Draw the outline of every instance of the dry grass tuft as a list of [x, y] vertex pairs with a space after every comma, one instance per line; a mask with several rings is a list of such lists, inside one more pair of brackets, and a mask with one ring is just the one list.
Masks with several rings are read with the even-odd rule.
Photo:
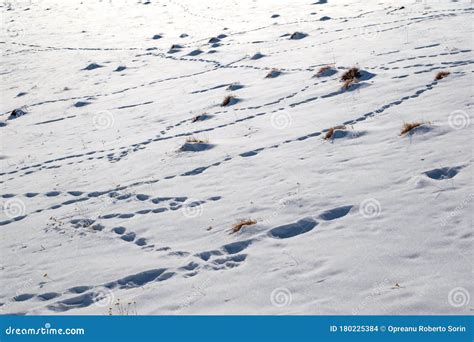
[[331, 69], [331, 66], [328, 65], [326, 66], [321, 67], [315, 75], [315, 77], [320, 77], [322, 74]]
[[209, 140], [207, 138], [203, 139], [195, 136], [188, 136], [186, 139], [185, 143], [180, 147], [179, 151], [186, 152], [198, 152], [207, 150], [213, 148], [213, 145], [209, 144]]
[[348, 89], [352, 84], [357, 82], [361, 75], [359, 68], [355, 67], [353, 67], [348, 70], [341, 76], [341, 80], [343, 83], [343, 87], [344, 89]]
[[108, 314], [109, 316], [116, 315], [125, 316], [134, 315], [138, 315], [137, 310], [137, 306], [135, 301], [131, 302], [128, 302], [125, 306], [125, 303], [122, 304], [118, 298], [115, 303], [114, 306], [110, 306], [108, 309]]
[[267, 73], [268, 74], [264, 77], [267, 78], [273, 78], [278, 76], [282, 73], [281, 72], [279, 69], [273, 68]]
[[415, 122], [405, 122], [402, 126], [401, 130], [400, 135], [403, 135], [408, 133], [412, 130], [426, 123], [426, 122], [421, 121], [417, 121]]
[[343, 85], [343, 89], [348, 89], [352, 84], [356, 82], [356, 80], [348, 80], [344, 81]]
[[203, 114], [198, 115], [192, 118], [191, 121], [193, 123], [194, 123], [201, 120], [205, 117], [207, 113], [203, 113]]
[[441, 71], [437, 73], [435, 77], [435, 80], [440, 80], [448, 76], [449, 74], [450, 76], [450, 72], [448, 71]]
[[237, 223], [233, 225], [232, 229], [232, 233], [236, 233], [240, 231], [243, 228], [247, 226], [254, 225], [258, 222], [256, 220], [248, 219], [243, 219], [245, 220], [241, 220]]
[[201, 139], [197, 137], [193, 136], [191, 136], [186, 138], [186, 143], [189, 144], [203, 144], [208, 143], [208, 140], [206, 139]]
[[224, 99], [221, 105], [222, 106], [224, 107], [229, 105], [232, 101], [233, 99], [234, 101], [235, 97], [231, 95], [227, 95]]
[[341, 81], [351, 80], [360, 78], [361, 76], [359, 68], [355, 67], [352, 67], [344, 73], [341, 77]]
[[335, 126], [337, 127], [333, 127], [328, 130], [323, 138], [324, 140], [328, 140], [332, 138], [336, 130], [342, 130], [346, 128], [345, 126]]

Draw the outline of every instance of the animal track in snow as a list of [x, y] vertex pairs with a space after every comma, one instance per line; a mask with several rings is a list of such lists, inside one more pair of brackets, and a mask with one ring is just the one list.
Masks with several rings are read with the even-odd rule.
[[[216, 271], [232, 269], [239, 266], [246, 261], [248, 254], [241, 253], [266, 236], [277, 239], [286, 239], [293, 238], [312, 231], [319, 223], [311, 217], [306, 217], [295, 222], [269, 229], [267, 233], [263, 233], [255, 238], [228, 243], [217, 249], [213, 250], [195, 253], [192, 257], [196, 259], [187, 262], [183, 265], [175, 268], [161, 267], [132, 274], [119, 279], [95, 286], [89, 285], [77, 286], [66, 290], [62, 293], [56, 292], [45, 293], [37, 295], [32, 293], [21, 294], [15, 297], [17, 301], [26, 301], [35, 298], [45, 302], [53, 300], [58, 300], [51, 304], [47, 304], [47, 308], [53, 312], [64, 312], [74, 309], [85, 308], [103, 299], [104, 291], [133, 289], [157, 282], [166, 281], [180, 275], [184, 278], [192, 277], [203, 271]], [[349, 205], [323, 211], [318, 217], [329, 222], [346, 216], [353, 206]], [[127, 229], [122, 226], [116, 226], [110, 231], [118, 236], [126, 236]], [[169, 255], [179, 256], [188, 255], [188, 253], [169, 253]], [[134, 232], [127, 233], [133, 235], [133, 239], [124, 239], [129, 242], [136, 241]], [[61, 300], [61, 297], [68, 296], [72, 293], [78, 295]], [[162, 248], [157, 250], [166, 251], [170, 248]]]
[[437, 180], [441, 180], [454, 178], [459, 172], [463, 167], [464, 166], [456, 166], [454, 167], [447, 167], [439, 168], [431, 170], [424, 172], [425, 175], [432, 179]]
[[324, 212], [319, 215], [319, 218], [326, 221], [329, 221], [343, 217], [347, 215], [353, 207], [354, 206], [350, 205], [348, 206], [344, 206], [328, 210]]
[[[267, 113], [259, 113], [240, 120], [233, 123], [229, 123], [225, 125], [220, 125], [213, 128], [198, 130], [166, 137], [159, 137], [139, 143], [133, 145], [133, 151], [137, 151], [143, 149], [147, 145], [153, 142], [170, 139], [182, 136], [189, 136], [197, 133], [204, 132], [224, 127], [257, 117]], [[103, 159], [103, 155], [95, 158], [90, 156], [96, 153], [105, 151], [93, 151], [85, 154], [81, 154], [47, 161], [42, 164], [36, 164], [30, 167], [22, 168], [25, 171], [23, 176], [32, 174], [37, 171], [30, 171], [29, 168], [39, 167], [39, 169], [47, 169], [53, 167], [61, 167], [59, 165], [48, 167], [44, 165], [56, 161], [60, 161], [69, 158], [75, 158], [83, 156], [89, 156], [87, 160], [99, 159]], [[254, 106], [238, 108], [237, 110], [252, 110], [261, 108], [263, 106], [273, 105], [290, 98], [294, 96], [300, 92], [304, 92], [308, 87], [307, 85], [298, 92], [296, 92], [272, 102], [264, 104], [261, 106]], [[119, 155], [111, 154], [107, 156], [111, 162], [115, 162], [119, 161], [124, 157], [129, 154], [129, 151], [122, 151]], [[292, 107], [317, 100], [319, 97], [315, 97], [302, 101], [289, 104], [290, 107]], [[455, 62], [449, 62], [453, 67], [470, 64], [474, 63], [474, 61], [459, 61]], [[343, 93], [343, 91], [340, 91], [320, 96], [322, 98], [326, 98]], [[449, 54], [466, 53], [471, 50], [463, 50], [443, 54]], [[436, 67], [426, 71], [419, 71], [416, 73], [425, 72], [430, 72], [436, 69], [442, 69], [442, 67]], [[0, 173], [0, 175], [9, 174], [14, 174], [18, 172], [18, 170], [14, 170], [6, 173]], [[228, 112], [224, 110], [211, 113], [211, 115], [224, 113]], [[173, 126], [178, 127], [184, 122], [191, 120], [189, 118]], [[327, 82], [327, 80], [320, 82], [321, 83]], [[120, 148], [121, 149], [127, 148], [125, 146]], [[398, 61], [403, 61], [403, 59]], [[317, 81], [314, 85], [318, 83]]]
[[[408, 100], [415, 98], [432, 89], [440, 83], [437, 81], [432, 81], [420, 89], [415, 91], [412, 95], [408, 95], [384, 105], [373, 111], [364, 114], [355, 119], [346, 121], [341, 125], [354, 125], [369, 118], [382, 113], [391, 107], [399, 105]], [[315, 132], [303, 136], [292, 139], [289, 139], [277, 144], [273, 144], [269, 146], [255, 149], [251, 151], [243, 152], [239, 154], [242, 157], [253, 157], [265, 150], [278, 148], [285, 144], [301, 141], [311, 138], [317, 137], [328, 130], [330, 128]], [[195, 176], [200, 174], [212, 167], [216, 167], [233, 159], [233, 157], [229, 156], [222, 160], [206, 166], [201, 166], [177, 175], [167, 176], [163, 179], [170, 179], [179, 176]], [[127, 186], [122, 186], [121, 190], [139, 185], [156, 183], [160, 180], [154, 180], [135, 182]], [[0, 222], [0, 225], [8, 224], [25, 218], [25, 216], [16, 218]], [[60, 205], [74, 203], [80, 201], [84, 201], [88, 199], [87, 197], [74, 200], [68, 201]], [[109, 193], [115, 190], [107, 190], [103, 194]], [[255, 114], [255, 116], [267, 114], [264, 112], [261, 114]], [[87, 196], [91, 197], [91, 193]], [[100, 192], [98, 196], [102, 195]]]
[[293, 223], [284, 225], [274, 228], [269, 231], [269, 236], [280, 239], [285, 239], [294, 237], [298, 235], [306, 233], [310, 231], [319, 224], [318, 222], [311, 218], [305, 218]]

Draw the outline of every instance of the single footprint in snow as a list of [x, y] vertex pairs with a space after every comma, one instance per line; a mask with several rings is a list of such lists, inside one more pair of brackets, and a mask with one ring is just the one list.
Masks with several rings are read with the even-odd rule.
[[136, 240], [135, 243], [136, 245], [141, 246], [145, 246], [147, 243], [146, 239], [144, 238], [140, 238]]
[[80, 108], [88, 105], [92, 103], [91, 102], [85, 101], [79, 101], [77, 102], [73, 105], [73, 106], [77, 108]]
[[293, 32], [295, 33], [291, 34], [289, 39], [292, 40], [299, 40], [304, 38], [308, 36], [308, 34], [301, 32]]
[[93, 70], [100, 68], [104, 67], [103, 66], [95, 63], [92, 63], [90, 64], [83, 69], [84, 70], [90, 71]]
[[47, 292], [49, 293], [45, 293], [35, 296], [38, 298], [43, 301], [47, 301], [58, 297], [60, 296], [60, 293], [52, 292]]
[[203, 53], [203, 51], [199, 49], [197, 49], [192, 51], [187, 55], [190, 56], [195, 56], [199, 55]]
[[294, 223], [284, 225], [271, 229], [268, 234], [273, 238], [284, 239], [290, 238], [298, 235], [306, 233], [310, 231], [319, 224], [313, 219], [309, 217], [308, 218], [304, 218]]
[[266, 56], [265, 55], [259, 52], [256, 53], [249, 59], [253, 60], [257, 60], [262, 58]]
[[334, 220], [345, 216], [349, 213], [353, 206], [351, 205], [347, 205], [349, 206], [344, 206], [328, 210], [324, 212], [319, 215], [319, 218], [326, 221]]
[[128, 242], [132, 242], [135, 239], [136, 235], [134, 232], [130, 232], [126, 234], [122, 236], [121, 235], [121, 239]]
[[450, 179], [456, 176], [463, 167], [464, 166], [458, 166], [454, 167], [445, 167], [431, 170], [424, 172], [425, 175], [432, 179], [438, 180], [449, 179]]

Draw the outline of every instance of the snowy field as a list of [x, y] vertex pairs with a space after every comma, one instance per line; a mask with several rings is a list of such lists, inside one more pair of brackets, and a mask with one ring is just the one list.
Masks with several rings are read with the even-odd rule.
[[149, 1], [9, 0], [1, 4], [1, 72], [0, 313], [6, 314], [341, 314], [468, 314], [473, 312], [472, 233], [473, 192], [472, 118], [473, 52], [472, 1], [337, 1], [295, 0], [264, 1], [171, 0]]

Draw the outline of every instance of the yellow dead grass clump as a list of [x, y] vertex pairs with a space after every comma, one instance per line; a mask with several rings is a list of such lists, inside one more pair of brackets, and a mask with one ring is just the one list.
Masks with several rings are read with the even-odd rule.
[[400, 133], [400, 135], [403, 135], [408, 133], [414, 129], [421, 126], [422, 125], [428, 123], [426, 122], [420, 121], [416, 121], [414, 122], [405, 122], [402, 126]]
[[440, 80], [448, 76], [449, 74], [450, 76], [450, 72], [448, 71], [441, 71], [437, 73], [435, 77], [435, 80]]
[[328, 130], [326, 133], [323, 138], [326, 140], [328, 140], [332, 138], [336, 130], [342, 130], [346, 128], [345, 126], [337, 126], [329, 129]]
[[356, 67], [353, 67], [348, 70], [341, 76], [341, 80], [343, 83], [343, 87], [344, 89], [348, 89], [352, 84], [356, 83], [361, 76], [360, 70]]
[[242, 230], [242, 228], [246, 227], [247, 226], [254, 225], [258, 222], [256, 220], [248, 219], [245, 219], [241, 220], [232, 226], [232, 233], [236, 233]]

